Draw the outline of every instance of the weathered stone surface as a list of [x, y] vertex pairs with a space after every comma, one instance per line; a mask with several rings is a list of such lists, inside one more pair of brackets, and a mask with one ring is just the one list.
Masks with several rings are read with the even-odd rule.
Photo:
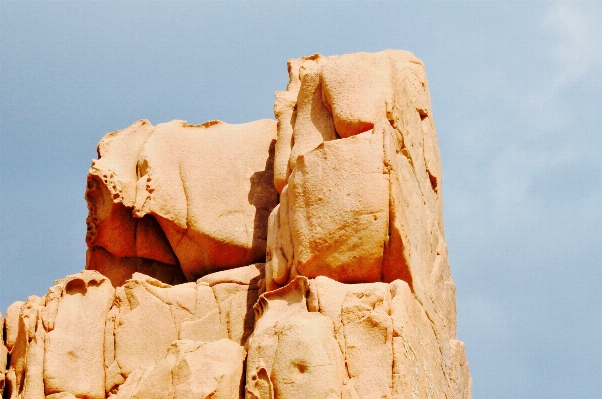
[[[105, 398], [104, 351], [104, 339], [106, 318], [114, 297], [114, 290], [107, 278], [95, 271], [85, 271], [58, 281], [43, 298], [32, 296], [23, 304], [11, 307], [11, 315], [6, 324], [11, 350], [11, 363], [7, 374], [8, 384], [8, 394], [10, 398], [44, 398], [45, 396], [67, 392], [80, 397], [97, 398]], [[14, 332], [14, 312], [19, 309], [16, 338]]]
[[253, 306], [256, 302], [259, 295], [264, 289], [264, 264], [257, 264], [239, 268], [210, 274], [198, 280], [197, 284], [207, 284], [212, 288], [218, 304], [220, 321], [227, 330], [229, 339], [242, 345], [245, 344], [254, 327], [254, 319]]
[[440, 368], [446, 366], [441, 362], [440, 347], [431, 324], [424, 311], [413, 297], [406, 282], [396, 281], [391, 284], [392, 301], [393, 341], [394, 362], [393, 373], [393, 392], [395, 397], [404, 398], [415, 392], [421, 397], [456, 397], [451, 395], [449, 382], [445, 380], [445, 374], [440, 372]]
[[137, 267], [144, 263], [153, 263], [166, 268], [172, 272], [170, 279], [185, 280], [178, 266], [177, 260], [163, 232], [155, 219], [150, 215], [143, 219], [135, 219], [131, 213], [136, 200], [138, 159], [141, 150], [153, 131], [152, 125], [147, 121], [140, 121], [123, 130], [107, 134], [98, 145], [98, 153], [99, 159], [93, 162], [88, 175], [86, 193], [85, 197], [88, 203], [89, 214], [87, 220], [88, 231], [86, 237], [89, 250], [87, 254], [87, 268], [100, 271], [112, 280], [115, 286], [121, 285], [135, 272], [145, 272]]
[[317, 277], [314, 284], [320, 313], [328, 317], [333, 321], [337, 339], [340, 344], [344, 355], [349, 381], [347, 389], [360, 398], [374, 398], [389, 397], [392, 383], [392, 366], [393, 362], [392, 345], [392, 322], [390, 316], [390, 297], [389, 288], [386, 283], [358, 284], [350, 285], [341, 283], [325, 277]]
[[324, 142], [315, 149], [299, 156], [287, 184], [281, 193], [281, 203], [274, 209], [268, 223], [267, 284], [270, 288], [284, 284], [298, 274], [309, 277], [328, 276], [339, 281], [349, 283], [382, 281], [385, 271], [384, 266], [387, 262], [385, 256], [389, 238], [389, 171], [385, 166], [383, 129], [375, 129], [346, 139]]
[[90, 270], [96, 270], [108, 277], [115, 287], [121, 286], [136, 273], [152, 276], [161, 282], [172, 285], [184, 283], [186, 279], [179, 266], [166, 264], [151, 259], [134, 256], [119, 257], [112, 254], [101, 247], [94, 247], [87, 250], [87, 263], [86, 268]]
[[114, 289], [108, 279], [96, 271], [85, 271], [60, 281], [45, 297], [45, 306], [42, 312], [42, 319], [45, 329], [45, 350], [42, 354], [44, 367], [44, 390], [46, 395], [67, 392], [79, 397], [96, 398], [105, 398], [104, 345], [106, 320], [114, 298]]
[[[440, 192], [440, 162], [435, 132], [430, 116], [430, 104], [424, 68], [421, 62], [408, 52], [389, 50], [374, 54], [361, 53], [328, 57], [317, 55], [289, 61], [290, 82], [286, 92], [278, 92], [275, 113], [279, 120], [275, 159], [275, 185], [281, 193], [281, 203], [272, 219], [275, 229], [268, 252], [268, 286], [284, 284], [298, 273], [312, 277], [326, 275], [343, 282], [391, 281], [400, 278], [413, 285], [424, 296], [438, 248], [438, 241], [443, 241], [443, 227]], [[332, 118], [335, 135], [318, 133], [328, 131], [315, 121]], [[302, 116], [307, 108], [311, 110], [310, 124]], [[306, 90], [320, 91], [320, 95], [304, 96]], [[310, 258], [323, 265], [313, 267]], [[377, 220], [368, 224], [370, 215]], [[287, 210], [282, 206], [286, 196]]]
[[136, 215], [155, 214], [163, 228], [186, 276], [191, 279], [219, 270], [246, 265], [263, 260], [265, 253], [266, 222], [270, 211], [277, 203], [277, 196], [273, 186], [273, 162], [270, 152], [276, 133], [275, 123], [269, 119], [240, 125], [231, 125], [219, 122], [207, 127], [201, 126], [193, 127], [177, 121], [157, 126], [153, 134], [146, 143], [140, 155], [140, 172], [142, 180], [152, 178], [149, 189], [137, 191]]
[[246, 265], [264, 260], [267, 231], [267, 217], [279, 200], [273, 185], [273, 156], [277, 125], [269, 119], [233, 126], [216, 120], [194, 126], [178, 120], [152, 127], [148, 121], [140, 121], [121, 131], [108, 134], [99, 145], [99, 159], [94, 161], [89, 172], [86, 196], [89, 206], [87, 243], [89, 247], [87, 268], [103, 271], [118, 287], [135, 272], [141, 272], [169, 283], [179, 283], [185, 278], [190, 281], [212, 272]]
[[9, 368], [6, 375], [7, 389], [6, 395], [11, 399], [30, 397], [31, 398], [44, 398], [43, 376], [42, 372], [43, 364], [43, 358], [40, 358], [40, 348], [43, 344], [43, 339], [39, 338], [43, 331], [39, 315], [41, 306], [43, 305], [42, 298], [35, 296], [30, 296], [21, 306], [17, 324], [18, 328], [17, 332], [11, 352], [11, 358]]
[[334, 328], [332, 322], [321, 314], [308, 312], [306, 298], [309, 294], [309, 281], [303, 277], [298, 277], [285, 287], [263, 294], [255, 307], [257, 320], [255, 331], [249, 340], [249, 353], [247, 361], [247, 371], [246, 398], [267, 399], [272, 398], [341, 398], [345, 379], [344, 360], [334, 335]]
[[367, 53], [349, 54], [336, 57], [328, 57], [321, 71], [322, 82], [323, 86], [321, 98], [331, 113], [337, 133], [340, 137], [345, 138], [370, 130], [378, 120], [387, 119], [387, 112], [391, 106], [394, 89], [392, 82], [394, 73], [391, 57], [399, 55], [409, 59], [410, 53], [394, 52], [371, 54]]
[[[24, 303], [16, 303], [10, 307], [4, 324], [7, 332], [2, 348], [10, 347], [12, 352], [11, 363], [7, 375], [8, 398], [68, 397], [103, 398], [118, 392], [123, 396], [132, 386], [132, 381], [140, 378], [165, 360], [174, 342], [190, 342], [185, 352], [199, 352], [192, 355], [196, 369], [213, 368], [215, 374], [199, 381], [190, 379], [197, 375], [182, 371], [188, 360], [187, 354], [174, 365], [182, 374], [173, 383], [178, 397], [237, 397], [239, 392], [245, 353], [242, 346], [252, 331], [254, 322], [253, 306], [263, 288], [263, 264], [257, 264], [207, 275], [200, 281], [171, 286], [145, 275], [136, 273], [121, 287], [114, 289], [108, 279], [96, 271], [85, 271], [58, 281], [43, 298], [32, 296]], [[228, 340], [229, 343], [212, 344], [199, 351], [200, 345]], [[228, 356], [221, 364], [217, 354]], [[224, 378], [223, 370], [234, 373]]]
[[240, 396], [243, 373], [243, 365], [246, 353], [242, 347], [227, 339], [221, 339], [210, 343], [186, 340], [176, 340], [169, 348], [165, 357], [154, 366], [131, 374], [129, 380], [119, 389], [115, 399], [203, 399], [207, 398], [224, 399], [236, 398]]
[[[176, 302], [172, 306], [164, 301], [166, 295], [161, 295], [160, 291], [170, 289], [170, 286], [163, 284], [156, 280], [143, 275], [136, 274], [124, 286], [117, 289], [115, 305], [118, 309], [114, 325], [115, 347], [115, 358], [120, 374], [126, 377], [139, 368], [153, 367], [157, 362], [164, 358], [171, 343], [178, 338], [178, 329], [171, 311], [172, 307], [180, 307]], [[194, 282], [191, 286], [182, 287], [186, 295], [181, 302], [194, 305], [196, 301], [194, 289]]]
[[[8, 351], [3, 338], [1, 343], [0, 341], [0, 397], [3, 395], [5, 383], [5, 376], [7, 365], [8, 355]], [[4, 327], [4, 319], [0, 312], [0, 325]], [[4, 328], [2, 328], [2, 335], [4, 335]]]
[[302, 398], [306, 397], [337, 398], [470, 398], [471, 382], [463, 344], [451, 337], [445, 342], [438, 342], [444, 334], [435, 334], [434, 326], [405, 281], [396, 280], [389, 284], [383, 283], [346, 284], [321, 276], [311, 281], [300, 275], [285, 286], [262, 295], [255, 308], [257, 320], [254, 332], [248, 342], [246, 398]]
[[10, 305], [7, 310], [5, 314], [4, 321], [4, 330], [5, 344], [7, 349], [9, 353], [11, 352], [15, 343], [17, 339], [19, 327], [19, 320], [21, 312], [24, 302], [18, 301]]
[[146, 120], [104, 137], [99, 146], [99, 158], [89, 170], [86, 198], [89, 206], [86, 270], [56, 282], [42, 299], [35, 296], [11, 305], [1, 320], [4, 330], [0, 351], [0, 390], [7, 399], [247, 398], [266, 399], [470, 398], [472, 384], [464, 344], [456, 338], [455, 286], [451, 277], [443, 228], [440, 160], [423, 63], [408, 52], [389, 50], [374, 54], [361, 53], [328, 57], [317, 55], [290, 60], [288, 90], [276, 93], [275, 114], [279, 123], [267, 120], [232, 126], [215, 120], [195, 127], [178, 120], [152, 127]]
[[[275, 114], [279, 120], [275, 159], [275, 185], [281, 194], [281, 202], [269, 218], [266, 288], [274, 289], [301, 275], [309, 277], [325, 276], [348, 283], [405, 281], [434, 325], [437, 342], [446, 357], [450, 352], [449, 339], [456, 336], [455, 286], [450, 276], [443, 226], [441, 191], [441, 165], [423, 63], [407, 52], [390, 50], [374, 54], [361, 53], [328, 57], [316, 55], [289, 61], [289, 85], [286, 92], [277, 92]], [[317, 123], [332, 118], [335, 135], [330, 134], [326, 123]], [[314, 112], [309, 120], [299, 116], [308, 109]], [[303, 94], [321, 90], [320, 96]]]
[[45, 399], [77, 399], [77, 397], [67, 392], [59, 392], [61, 393], [57, 393], [49, 395], [46, 396]]
[[106, 392], [115, 392], [118, 386], [136, 370], [150, 369], [165, 357], [172, 343], [177, 340], [188, 340], [210, 342], [227, 338], [243, 347], [253, 328], [253, 306], [257, 299], [259, 290], [263, 281], [263, 264], [257, 264], [207, 275], [196, 283], [188, 283], [175, 286], [170, 286], [147, 276], [136, 274], [122, 287], [117, 287], [115, 304], [111, 312], [107, 329], [112, 328], [115, 333], [107, 334], [105, 348], [116, 348], [105, 356], [107, 381]]

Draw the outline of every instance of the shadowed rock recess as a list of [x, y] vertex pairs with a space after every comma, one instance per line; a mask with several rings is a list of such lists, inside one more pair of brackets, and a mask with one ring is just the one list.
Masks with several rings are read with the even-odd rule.
[[85, 197], [88, 204], [86, 270], [57, 281], [44, 297], [32, 296], [9, 307], [3, 318], [0, 385], [4, 398], [17, 399], [188, 399], [274, 399], [471, 398], [471, 379], [463, 342], [456, 340], [455, 284], [451, 278], [443, 227], [440, 158], [423, 63], [408, 52], [389, 50], [374, 54], [362, 53], [325, 57], [318, 54], [288, 61], [289, 83], [285, 91], [276, 92], [275, 121], [268, 119], [237, 125], [214, 121], [194, 126], [178, 120], [154, 126], [144, 120], [105, 136], [98, 145], [98, 157], [89, 170]]

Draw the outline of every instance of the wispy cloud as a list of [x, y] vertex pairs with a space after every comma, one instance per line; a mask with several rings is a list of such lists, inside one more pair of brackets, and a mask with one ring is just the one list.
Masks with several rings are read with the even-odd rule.
[[583, 75], [596, 69], [602, 67], [602, 3], [572, 3], [560, 2], [553, 6], [544, 19], [543, 26], [549, 30], [556, 39], [552, 49], [553, 55], [560, 64], [560, 71], [557, 82], [561, 84], [578, 79]]
[[[482, 205], [492, 211], [491, 218], [501, 218], [513, 211], [516, 217], [508, 222], [515, 223], [517, 230], [562, 203], [572, 202], [576, 210], [593, 196], [599, 199], [600, 189], [593, 189], [599, 180], [600, 156], [599, 114], [592, 113], [593, 106], [601, 97], [591, 90], [592, 86], [602, 87], [602, 3], [550, 3], [535, 23], [531, 38], [533, 46], [540, 46], [534, 54], [527, 54], [523, 64], [509, 63], [499, 65], [503, 79], [490, 79], [490, 85], [474, 87], [477, 96], [485, 102], [484, 114], [472, 118], [458, 141], [466, 148], [477, 153], [489, 154], [479, 167], [486, 176], [480, 183], [480, 195], [476, 195], [466, 187], [466, 198], [462, 198], [468, 212]], [[552, 197], [559, 195], [566, 196], [562, 202]], [[563, 194], [557, 185], [564, 185], [567, 191]], [[494, 105], [501, 107], [499, 112], [492, 111]]]
[[579, 116], [579, 111], [574, 105], [575, 98], [568, 104], [566, 93], [576, 87], [586, 85], [590, 86], [595, 85], [602, 86], [599, 77], [602, 70], [602, 3], [574, 2], [558, 2], [551, 5], [540, 21], [540, 31], [544, 40], [539, 42], [542, 46], [542, 55], [548, 60], [540, 65], [542, 78], [540, 83], [523, 92], [523, 100], [521, 106], [523, 117], [538, 121], [526, 137], [537, 138], [548, 135], [558, 129], [569, 129], [575, 118]]

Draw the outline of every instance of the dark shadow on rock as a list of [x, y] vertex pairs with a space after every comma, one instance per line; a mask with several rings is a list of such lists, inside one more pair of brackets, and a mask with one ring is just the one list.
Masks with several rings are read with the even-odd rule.
[[265, 271], [264, 264], [258, 264], [257, 267], [261, 273], [257, 276], [250, 280], [247, 293], [247, 309], [244, 321], [244, 334], [242, 338], [242, 345], [244, 345], [254, 330], [255, 322], [255, 315], [253, 307], [256, 304], [259, 297], [265, 290]]
[[267, 237], [267, 228], [269, 215], [273, 209], [279, 202], [279, 197], [274, 185], [274, 157], [276, 140], [272, 140], [269, 147], [269, 156], [266, 162], [264, 170], [259, 172], [255, 172], [250, 178], [250, 190], [248, 196], [248, 202], [256, 208], [253, 230], [252, 249], [254, 256], [254, 262], [265, 262], [265, 257]]

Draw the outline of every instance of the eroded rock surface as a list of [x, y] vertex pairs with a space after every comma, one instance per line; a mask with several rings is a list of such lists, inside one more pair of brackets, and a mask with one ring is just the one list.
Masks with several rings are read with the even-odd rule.
[[169, 284], [193, 281], [208, 273], [264, 261], [265, 255], [268, 216], [279, 200], [273, 184], [273, 157], [276, 134], [276, 123], [268, 119], [234, 126], [216, 120], [195, 126], [177, 120], [152, 127], [148, 121], [140, 121], [123, 130], [105, 135], [98, 147], [99, 159], [93, 162], [88, 177], [86, 196], [89, 206], [87, 243], [89, 248], [87, 268], [101, 271], [118, 286], [136, 272], [144, 273]]
[[0, 348], [0, 392], [9, 399], [150, 399], [227, 398], [266, 399], [471, 398], [471, 380], [464, 344], [456, 338], [455, 286], [450, 273], [443, 227], [440, 160], [423, 63], [406, 51], [388, 51], [372, 54], [361, 53], [327, 57], [316, 55], [290, 60], [288, 90], [276, 93], [274, 112], [279, 122], [264, 120], [234, 126], [214, 120], [194, 127], [179, 120], [153, 126], [146, 120], [105, 136], [98, 146], [99, 157], [89, 171], [86, 194], [89, 208], [86, 270], [57, 281], [42, 298], [34, 296], [10, 306], [2, 318], [3, 338]]
[[463, 344], [453, 338], [444, 340], [433, 332], [433, 325], [405, 282], [399, 279], [391, 283], [344, 284], [325, 277], [319, 277], [314, 280], [299, 276], [284, 287], [264, 294], [255, 306], [256, 326], [248, 345], [246, 398], [382, 398], [470, 398], [470, 377]]
[[450, 274], [443, 225], [441, 186], [441, 165], [424, 66], [409, 52], [389, 50], [374, 54], [361, 53], [327, 57], [316, 55], [288, 61], [290, 81], [286, 92], [277, 92], [275, 110], [279, 122], [274, 167], [275, 186], [280, 191], [280, 203], [270, 214], [266, 268], [266, 287], [271, 290], [283, 285], [300, 275], [312, 278], [326, 276], [344, 283], [392, 282], [398, 279], [406, 282], [444, 341], [456, 335], [455, 285]]
[[145, 369], [139, 369], [129, 377], [116, 394], [115, 399], [145, 398], [178, 399], [226, 399], [235, 398], [240, 396], [243, 368], [246, 352], [242, 347], [227, 339], [221, 339], [216, 341], [208, 342], [185, 340], [175, 340], [168, 349], [166, 356], [159, 361], [156, 365]]
[[122, 286], [115, 289], [107, 278], [98, 272], [87, 270], [58, 281], [43, 298], [33, 296], [10, 307], [4, 324], [5, 338], [3, 344], [11, 359], [7, 372], [7, 398], [65, 397], [102, 398], [117, 394], [119, 398], [150, 398], [148, 392], [158, 387], [157, 378], [170, 382], [158, 397], [175, 398], [236, 397], [242, 388], [241, 381], [246, 354], [244, 347], [254, 327], [253, 307], [263, 287], [263, 263], [208, 275], [198, 281], [171, 286], [148, 276], [137, 273]]

